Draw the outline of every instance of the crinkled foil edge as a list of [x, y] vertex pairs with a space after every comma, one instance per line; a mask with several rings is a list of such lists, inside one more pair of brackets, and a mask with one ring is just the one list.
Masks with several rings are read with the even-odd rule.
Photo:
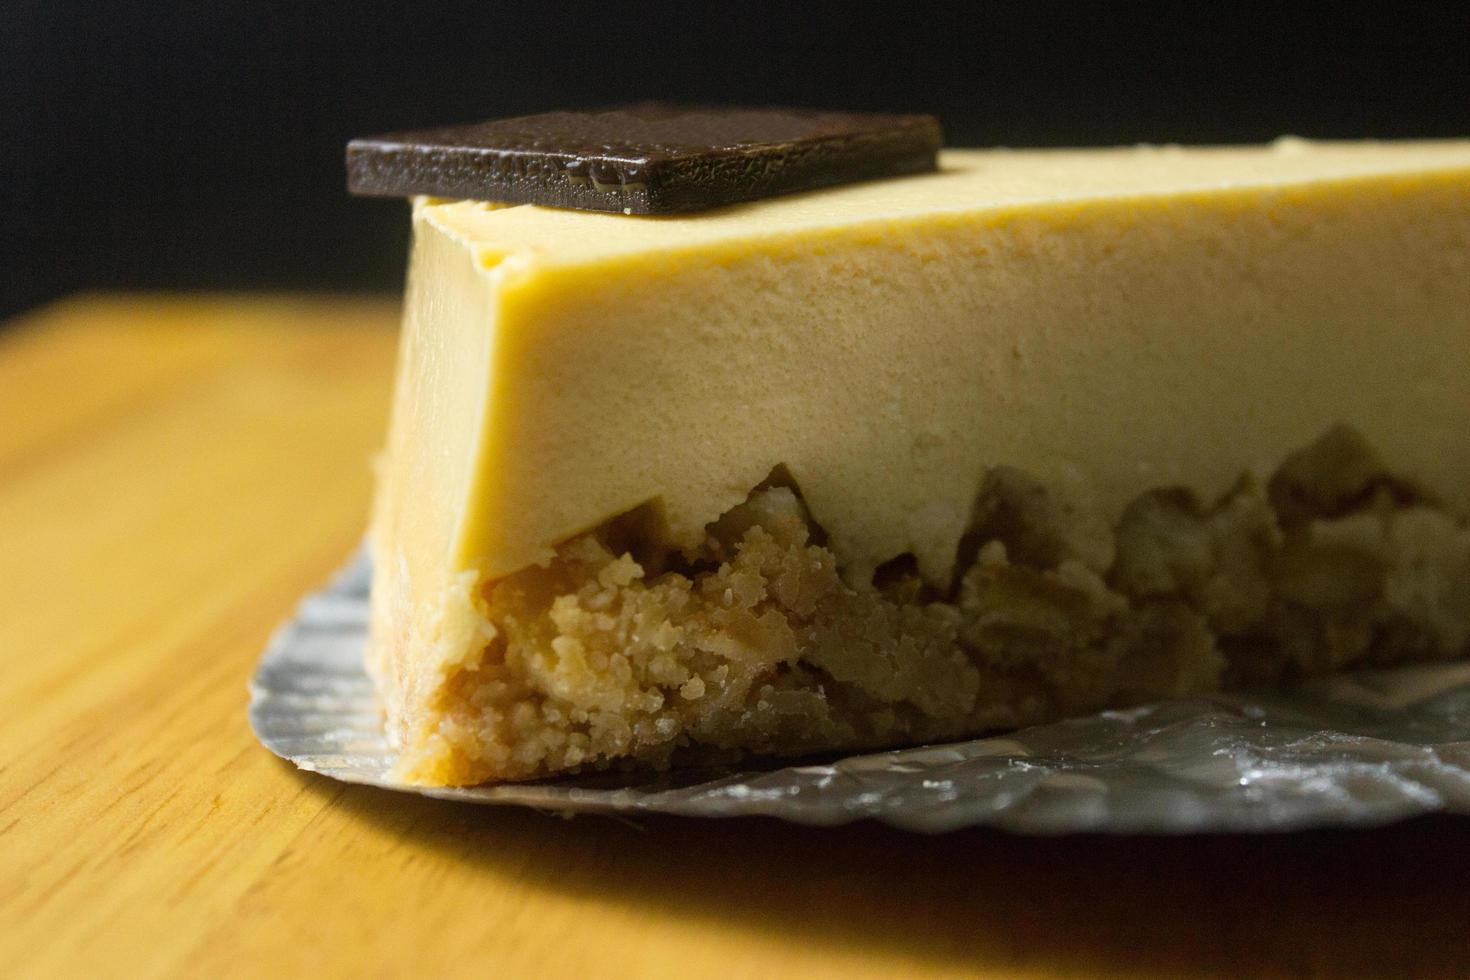
[[866, 818], [925, 834], [981, 825], [1024, 834], [1190, 834], [1371, 826], [1428, 813], [1470, 814], [1470, 662], [1347, 675], [1281, 693], [1236, 694], [1115, 711], [966, 742], [863, 755], [762, 771], [679, 773], [641, 779], [605, 774], [535, 783], [463, 788], [424, 788], [396, 783], [389, 776], [392, 759], [362, 656], [368, 628], [369, 560], [360, 552], [325, 588], [307, 597], [271, 640], [250, 683], [249, 721], [262, 744], [297, 767], [339, 780], [464, 802], [522, 806], [557, 812], [702, 817], [767, 816], [809, 825], [837, 825]]

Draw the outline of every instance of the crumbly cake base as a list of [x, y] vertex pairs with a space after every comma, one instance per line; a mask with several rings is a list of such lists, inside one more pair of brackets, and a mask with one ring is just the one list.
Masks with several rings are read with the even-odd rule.
[[979, 498], [948, 593], [926, 584], [903, 558], [882, 567], [870, 588], [849, 586], [794, 489], [777, 479], [716, 522], [695, 555], [661, 549], [650, 512], [636, 512], [564, 544], [549, 564], [468, 588], [482, 643], [415, 679], [412, 701], [386, 690], [390, 727], [402, 753], [398, 775], [414, 782], [463, 785], [622, 765], [654, 767], [947, 740], [1113, 707], [1323, 674], [1358, 665], [1449, 659], [1470, 653], [1470, 530], [1465, 520], [1388, 473], [1355, 431], [1340, 427], [1290, 459], [1265, 483], [1246, 477], [1212, 503], [1184, 489], [1163, 488], [1138, 497], [1112, 526], [1012, 469], [993, 469]]

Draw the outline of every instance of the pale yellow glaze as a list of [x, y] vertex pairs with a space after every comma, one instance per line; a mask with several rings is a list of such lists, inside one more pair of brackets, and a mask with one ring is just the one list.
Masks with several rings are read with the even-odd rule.
[[911, 551], [928, 578], [946, 580], [985, 469], [1013, 465], [1111, 515], [1140, 491], [1174, 483], [1216, 489], [1245, 469], [1265, 471], [1339, 421], [1354, 425], [1401, 470], [1463, 509], [1470, 472], [1470, 142], [1310, 145], [1292, 139], [1262, 148], [945, 152], [940, 173], [781, 198], [683, 218], [644, 218], [459, 202], [418, 206], [402, 367], [376, 526], [379, 635], [408, 657], [430, 645], [449, 658], [466, 639], [468, 587], [546, 559], [556, 544], [646, 501], [661, 502], [673, 539], [686, 545], [780, 464], [787, 466], [851, 581], [862, 582], [880, 562]]

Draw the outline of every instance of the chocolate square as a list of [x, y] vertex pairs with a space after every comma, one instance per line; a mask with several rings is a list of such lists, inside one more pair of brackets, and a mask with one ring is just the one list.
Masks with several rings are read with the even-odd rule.
[[792, 192], [935, 170], [943, 134], [933, 116], [830, 112], [804, 109], [684, 107], [650, 103], [597, 111], [552, 113], [351, 140], [347, 149], [348, 185], [352, 193], [379, 196], [427, 195], [636, 214], [665, 214], [697, 211]]

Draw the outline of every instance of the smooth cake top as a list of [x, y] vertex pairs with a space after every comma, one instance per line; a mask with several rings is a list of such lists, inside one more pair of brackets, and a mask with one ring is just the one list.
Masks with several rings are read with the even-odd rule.
[[946, 150], [941, 154], [939, 172], [844, 186], [736, 205], [695, 215], [643, 217], [575, 211], [527, 205], [509, 207], [473, 201], [430, 202], [428, 217], [445, 232], [484, 251], [489, 265], [509, 254], [534, 255], [538, 264], [578, 263], [659, 250], [672, 250], [867, 224], [879, 230], [896, 222], [913, 222], [990, 212], [998, 219], [1023, 208], [1029, 216], [1050, 214], [1064, 218], [1069, 205], [1099, 199], [1192, 197], [1234, 188], [1290, 188], [1342, 181], [1347, 192], [1354, 179], [1401, 173], [1470, 170], [1470, 140], [1399, 142], [1318, 142], [1285, 137], [1265, 146], [1227, 147], [1138, 146], [1087, 150]]

